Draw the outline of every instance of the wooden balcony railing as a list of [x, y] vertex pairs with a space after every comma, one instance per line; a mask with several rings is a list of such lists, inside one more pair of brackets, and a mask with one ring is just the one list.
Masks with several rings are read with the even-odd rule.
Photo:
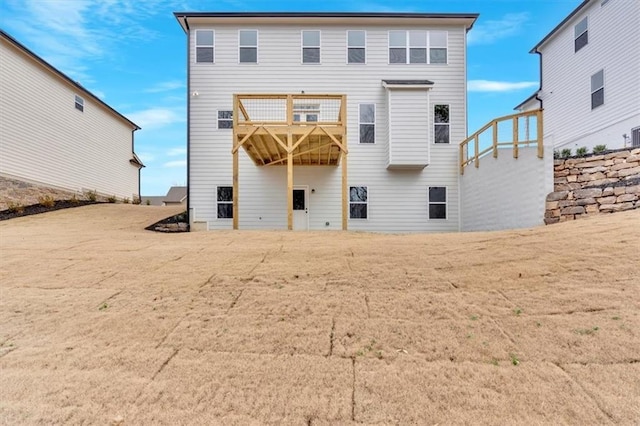
[[[543, 141], [543, 122], [542, 109], [537, 109], [501, 117], [495, 119], [488, 123], [479, 130], [464, 140], [460, 145], [460, 173], [464, 175], [464, 168], [468, 165], [473, 162], [476, 168], [478, 168], [480, 158], [492, 150], [493, 158], [498, 158], [498, 149], [501, 147], [511, 146], [513, 150], [513, 157], [518, 159], [518, 153], [519, 147], [537, 144], [538, 157], [542, 159], [544, 154]], [[491, 129], [492, 135], [491, 139], [492, 143], [486, 148], [480, 151], [481, 138]], [[510, 135], [505, 142], [501, 134], [510, 125]], [[470, 144], [472, 147], [472, 155], [470, 155], [469, 148]], [[535, 133], [535, 138], [531, 138], [531, 133]]]

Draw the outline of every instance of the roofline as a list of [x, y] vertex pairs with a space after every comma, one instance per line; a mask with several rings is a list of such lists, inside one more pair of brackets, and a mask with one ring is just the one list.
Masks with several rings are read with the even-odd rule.
[[529, 53], [536, 53], [537, 49], [552, 37], [569, 21], [584, 8], [584, 7], [593, 0], [584, 0], [581, 4], [576, 7], [573, 11], [539, 42], [531, 49]]
[[142, 129], [136, 124], [107, 104], [87, 89], [56, 68], [17, 40], [2, 29], [0, 29], [0, 35], [6, 38], [10, 42], [44, 66], [75, 87], [88, 95], [100, 104], [128, 123], [136, 130]]
[[514, 110], [517, 110], [522, 106], [533, 99], [536, 99], [540, 89], [538, 89], [531, 95], [515, 107], [514, 106]]
[[293, 18], [325, 18], [329, 19], [334, 18], [377, 18], [426, 19], [430, 18], [441, 19], [472, 19], [471, 23], [466, 28], [467, 33], [472, 28], [479, 15], [478, 13], [418, 13], [410, 12], [396, 13], [374, 12], [173, 12], [174, 16], [179, 22], [188, 18]]

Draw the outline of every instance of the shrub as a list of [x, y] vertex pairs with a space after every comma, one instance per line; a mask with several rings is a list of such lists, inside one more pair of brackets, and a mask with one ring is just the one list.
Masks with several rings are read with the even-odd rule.
[[553, 158], [556, 159], [560, 159], [561, 157], [560, 151], [558, 150], [554, 150], [553, 153]]
[[107, 199], [108, 202], [111, 203], [116, 203], [116, 197], [114, 194], [113, 196], [109, 196]]
[[129, 204], [130, 203], [130, 199], [128, 197], [124, 197], [123, 199], [123, 203], [125, 204]]
[[147, 199], [145, 204], [148, 206], [152, 204], [151, 203], [149, 199]]
[[567, 158], [571, 156], [571, 149], [567, 148], [563, 149], [562, 149], [561, 153], [561, 157], [563, 158]]
[[602, 144], [594, 146], [593, 151], [594, 154], [597, 154], [605, 152], [607, 149], [606, 145]]
[[55, 202], [54, 198], [50, 195], [45, 195], [38, 197], [39, 204], [40, 204], [45, 207], [49, 208], [54, 206]]
[[97, 192], [95, 191], [90, 191], [90, 190], [85, 192], [85, 197], [88, 201], [95, 202], [97, 199]]
[[136, 196], [134, 196], [132, 200], [132, 204], [138, 205], [141, 204], [141, 200], [140, 197]]
[[11, 213], [15, 213], [20, 214], [24, 212], [24, 205], [20, 203], [13, 202], [9, 202], [7, 208], [7, 210]]
[[576, 155], [580, 157], [584, 157], [588, 152], [588, 151], [587, 147], [581, 147], [576, 150]]
[[78, 204], [80, 201], [75, 194], [68, 200], [73, 204]]

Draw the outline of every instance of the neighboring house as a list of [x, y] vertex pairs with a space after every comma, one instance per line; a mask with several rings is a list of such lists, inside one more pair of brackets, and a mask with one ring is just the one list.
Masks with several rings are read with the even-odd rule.
[[551, 144], [557, 149], [575, 149], [584, 146], [590, 149], [601, 144], [613, 149], [640, 145], [640, 0], [585, 0], [530, 51], [540, 55], [541, 65], [540, 90], [515, 108], [521, 110], [535, 109], [540, 107], [544, 108], [544, 132], [545, 144]]
[[134, 152], [134, 132], [140, 128], [79, 84], [58, 70], [6, 33], [0, 29], [0, 176], [73, 192], [95, 191], [100, 195], [131, 199], [140, 195], [140, 169], [144, 166]]
[[187, 195], [187, 186], [172, 186], [169, 190], [165, 196], [141, 196], [141, 203], [144, 205], [165, 206], [186, 205]]
[[211, 13], [188, 12], [174, 14], [188, 37], [188, 205], [192, 229], [343, 229], [377, 231], [457, 231], [460, 227], [458, 145], [466, 136], [466, 35], [479, 15], [473, 14], [383, 13]]

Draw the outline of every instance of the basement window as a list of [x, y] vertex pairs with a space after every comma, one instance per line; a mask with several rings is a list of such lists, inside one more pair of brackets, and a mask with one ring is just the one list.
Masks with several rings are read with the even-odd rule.
[[196, 42], [196, 63], [214, 63], [214, 42], [215, 38], [213, 30], [195, 30]]
[[429, 219], [447, 219], [447, 204], [446, 200], [447, 196], [447, 192], [446, 187], [429, 187], [428, 192]]
[[217, 218], [222, 219], [229, 219], [233, 218], [233, 186], [217, 186]]
[[368, 188], [365, 186], [353, 186], [349, 188], [350, 198], [350, 219], [368, 219]]
[[77, 95], [75, 95], [75, 108], [80, 111], [83, 112], [84, 110], [84, 99], [81, 97]]
[[591, 76], [591, 108], [592, 110], [599, 106], [604, 105], [604, 77], [603, 70], [601, 70]]
[[574, 52], [578, 52], [582, 48], [588, 44], [588, 17], [586, 17], [574, 26]]
[[221, 110], [217, 112], [217, 129], [233, 129], [233, 112], [229, 110]]

